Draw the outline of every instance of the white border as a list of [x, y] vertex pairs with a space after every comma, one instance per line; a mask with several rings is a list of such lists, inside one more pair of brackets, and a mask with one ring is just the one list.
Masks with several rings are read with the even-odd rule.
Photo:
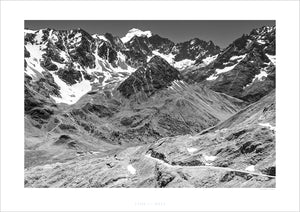
[[[187, 211], [191, 210], [218, 211], [240, 211], [244, 210], [251, 211], [257, 210], [262, 211], [294, 211], [299, 209], [299, 81], [299, 2], [269, 1], [240, 2], [236, 1], [221, 2], [171, 1], [160, 2], [156, 1], [92, 2], [52, 2], [48, 1], [42, 2], [35, 1], [21, 2], [1, 2], [1, 140], [1, 211], [52, 211], [56, 210], [83, 211], [116, 210], [128, 211], [155, 210]], [[23, 133], [24, 129], [23, 110], [23, 53], [23, 28], [25, 19], [68, 19], [85, 20], [153, 19], [195, 19], [199, 20], [246, 19], [265, 19], [276, 20], [277, 34], [277, 150], [277, 180], [276, 189], [114, 189], [23, 189], [23, 160], [24, 142]]]

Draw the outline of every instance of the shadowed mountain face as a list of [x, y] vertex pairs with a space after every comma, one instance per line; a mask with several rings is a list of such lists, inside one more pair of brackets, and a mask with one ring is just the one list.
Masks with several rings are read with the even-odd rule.
[[[82, 29], [63, 31], [48, 29], [34, 31], [25, 29], [24, 67], [25, 71], [24, 84], [25, 100], [25, 187], [275, 187], [275, 27], [265, 27], [254, 31], [234, 41], [228, 48], [221, 50], [211, 42], [203, 41], [197, 38], [178, 44], [147, 31], [132, 29], [123, 39], [108, 33], [101, 35], [90, 35]], [[66, 181], [61, 178], [65, 175], [70, 176]]]

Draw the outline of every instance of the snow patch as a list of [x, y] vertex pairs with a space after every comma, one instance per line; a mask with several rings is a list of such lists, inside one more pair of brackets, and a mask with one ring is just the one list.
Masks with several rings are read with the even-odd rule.
[[266, 54], [266, 55], [273, 64], [276, 65], [276, 55], [272, 55]]
[[136, 174], [136, 170], [131, 164], [127, 166], [127, 170], [133, 175], [135, 175]]
[[254, 80], [253, 78], [253, 82], [256, 78], [257, 79], [260, 81], [264, 80], [263, 79], [263, 77], [267, 77], [268, 75], [266, 71], [265, 70], [261, 70], [259, 74], [255, 75]]
[[42, 43], [42, 38], [44, 34], [43, 34], [42, 30], [40, 30], [36, 32], [35, 41], [40, 44]]
[[190, 41], [190, 44], [193, 45], [196, 43], [196, 39], [194, 39]]
[[255, 166], [253, 165], [251, 165], [247, 167], [246, 166], [245, 170], [250, 172], [254, 172], [255, 170]]
[[277, 127], [273, 126], [269, 123], [259, 123], [260, 126], [266, 127], [270, 129], [271, 130], [275, 130], [276, 128]]
[[60, 58], [61, 56], [64, 60], [65, 61], [69, 61], [69, 58], [66, 52], [62, 51], [59, 52]]
[[163, 54], [155, 50], [151, 52], [154, 53], [152, 54], [159, 56], [164, 59], [170, 64], [173, 65], [174, 61], [174, 59], [175, 55], [171, 54], [171, 53], [167, 55], [165, 54]]
[[29, 43], [25, 46], [25, 47], [30, 54], [30, 57], [25, 59], [27, 63], [27, 67], [25, 69], [26, 74], [30, 75], [30, 76], [35, 78], [36, 76], [36, 74], [41, 73], [45, 71], [40, 65], [40, 62], [43, 60], [42, 55], [46, 52], [43, 50], [47, 47], [44, 45], [33, 45]]
[[211, 56], [205, 57], [207, 58], [202, 59], [202, 62], [206, 65], [207, 65], [213, 62], [218, 56], [218, 53], [217, 55]]
[[238, 64], [234, 64], [236, 65], [224, 67], [223, 69], [216, 69], [215, 71], [217, 75], [223, 73], [230, 71], [235, 68], [235, 66]]
[[179, 61], [174, 61], [175, 55], [170, 53], [171, 54], [163, 54], [157, 51], [158, 50], [153, 50], [152, 53], [157, 56], [159, 56], [164, 59], [171, 65], [180, 71], [188, 67], [194, 66], [195, 62], [196, 61], [188, 59], [184, 59]]
[[223, 69], [216, 69], [214, 74], [207, 78], [206, 80], [211, 81], [217, 79], [219, 74], [228, 72], [234, 69], [236, 65], [238, 65], [240, 61], [244, 59], [246, 56], [246, 54], [238, 56], [233, 56], [229, 59], [230, 61], [237, 60], [237, 63], [231, 66], [224, 67]]
[[24, 29], [24, 33], [28, 33], [33, 34], [37, 31], [34, 30], [26, 29]]
[[189, 148], [187, 148], [187, 150], [189, 153], [193, 153], [197, 151], [199, 149], [191, 147]]
[[193, 65], [195, 62], [195, 61], [189, 59], [185, 59], [180, 61], [174, 62], [173, 66], [179, 70], [182, 70]]
[[265, 44], [266, 42], [262, 40], [258, 40], [256, 41], [260, 44]]
[[217, 79], [218, 77], [218, 76], [214, 74], [212, 75], [205, 80], [211, 81]]
[[218, 156], [215, 156], [203, 155], [203, 158], [207, 161], [215, 161], [217, 157]]
[[261, 81], [265, 80], [263, 79], [268, 76], [268, 74], [265, 69], [266, 68], [262, 69], [261, 69], [259, 74], [255, 75], [251, 82], [243, 87], [244, 90], [246, 88], [253, 84], [255, 80]]
[[89, 92], [92, 88], [92, 87], [89, 81], [84, 79], [83, 75], [82, 77], [82, 81], [72, 85], [68, 85], [63, 81], [54, 73], [50, 72], [52, 75], [56, 84], [60, 87], [60, 93], [61, 97], [62, 98], [49, 95], [55, 100], [56, 103], [65, 103], [70, 105], [75, 103], [84, 95]]
[[233, 56], [229, 59], [231, 61], [238, 60], [239, 63], [242, 59], [244, 59], [246, 55], [247, 54], [243, 54], [245, 55]]
[[147, 64], [152, 58], [152, 56], [147, 56]]

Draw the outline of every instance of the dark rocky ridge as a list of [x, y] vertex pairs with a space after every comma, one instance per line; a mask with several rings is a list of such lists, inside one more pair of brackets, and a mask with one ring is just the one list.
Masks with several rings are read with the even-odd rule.
[[123, 96], [128, 97], [141, 91], [143, 91], [147, 96], [151, 96], [157, 90], [168, 87], [175, 80], [180, 80], [180, 73], [176, 69], [171, 66], [163, 59], [157, 56], [153, 56], [147, 65], [139, 68], [123, 82], [120, 85], [117, 89], [121, 92]]

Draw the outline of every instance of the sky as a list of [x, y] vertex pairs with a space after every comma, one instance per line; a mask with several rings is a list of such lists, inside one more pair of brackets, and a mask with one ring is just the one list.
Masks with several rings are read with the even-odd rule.
[[90, 33], [91, 34], [105, 34], [107, 31], [115, 36], [123, 37], [131, 28], [137, 28], [144, 31], [149, 30], [153, 33], [169, 39], [176, 43], [187, 41], [194, 38], [198, 38], [207, 41], [211, 40], [217, 45], [223, 48], [227, 47], [230, 43], [244, 34], [249, 34], [252, 29], [264, 26], [275, 26], [275, 20], [25, 20], [25, 28], [34, 29], [50, 28], [58, 30], [65, 30], [81, 28]]

